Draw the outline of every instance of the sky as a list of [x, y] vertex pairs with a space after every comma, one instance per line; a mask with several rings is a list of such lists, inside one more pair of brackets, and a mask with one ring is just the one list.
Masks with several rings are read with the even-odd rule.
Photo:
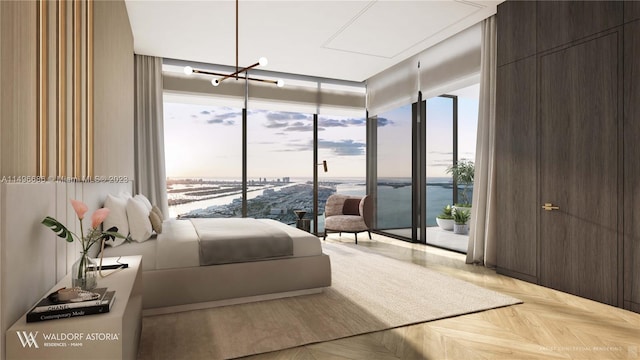
[[[189, 104], [164, 101], [165, 152], [167, 176], [225, 179], [241, 179], [242, 173], [242, 110], [217, 105]], [[313, 114], [250, 109], [247, 117], [248, 179], [309, 178], [313, 176], [313, 151]], [[320, 180], [334, 178], [365, 178], [366, 123], [364, 118], [320, 115], [318, 122], [319, 162], [327, 160], [329, 171], [325, 174], [319, 166]], [[378, 177], [411, 177], [411, 105], [407, 105], [378, 115]], [[445, 168], [451, 163], [452, 153], [451, 99], [434, 98], [427, 101], [427, 177], [446, 177]], [[459, 97], [459, 158], [474, 158], [478, 104], [477, 99]]]
[[[242, 117], [240, 109], [210, 105], [199, 105], [164, 102], [165, 120], [165, 149], [167, 177], [241, 178], [242, 174]], [[271, 179], [287, 177], [296, 178], [309, 178], [313, 176], [313, 114], [261, 110], [249, 110], [247, 116], [248, 179], [266, 178]], [[366, 119], [336, 116], [320, 116], [318, 121], [319, 161], [328, 160], [330, 173], [320, 175], [334, 177], [365, 177]]]
[[[411, 177], [411, 153], [412, 143], [411, 134], [412, 130], [411, 121], [412, 113], [410, 104], [383, 113], [378, 117], [386, 119], [392, 125], [378, 128], [378, 176], [386, 178], [403, 177]], [[451, 98], [436, 97], [427, 100], [427, 134], [426, 138], [427, 166], [427, 177], [450, 177], [446, 172], [446, 168], [453, 162], [452, 107], [452, 102]], [[464, 159], [475, 160], [476, 135], [478, 103], [477, 99], [462, 97], [458, 97], [458, 156], [460, 160]]]

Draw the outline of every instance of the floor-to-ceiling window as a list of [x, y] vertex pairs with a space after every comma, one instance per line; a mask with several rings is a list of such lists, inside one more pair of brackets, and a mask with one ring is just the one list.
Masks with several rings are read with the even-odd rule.
[[[354, 117], [334, 115], [319, 115], [318, 120], [318, 158], [319, 162], [318, 205], [318, 230], [321, 234], [324, 230], [324, 207], [328, 196], [334, 193], [356, 196], [364, 196], [366, 192], [366, 119], [362, 117]], [[323, 161], [327, 162], [327, 172], [324, 171]]]
[[193, 96], [188, 102], [183, 98], [165, 95], [164, 108], [165, 154], [165, 163], [167, 175], [167, 188], [170, 216], [203, 217], [237, 217], [241, 215], [233, 205], [242, 197], [242, 119], [241, 109], [232, 108], [208, 103], [206, 98]]
[[456, 98], [451, 96], [441, 96], [432, 98], [426, 100], [426, 183], [427, 226], [436, 226], [436, 218], [444, 207], [453, 205], [453, 195], [452, 176], [445, 171], [452, 165], [454, 160], [454, 113]]
[[411, 227], [412, 204], [411, 200], [412, 190], [412, 106], [408, 105], [397, 108], [378, 115], [377, 122], [377, 228], [385, 230], [392, 229], [402, 229]]
[[[478, 101], [479, 85], [475, 85], [461, 90], [458, 96], [458, 161], [475, 161], [477, 135], [478, 115], [478, 109], [479, 105]], [[473, 194], [473, 184], [469, 185], [466, 189], [464, 185], [458, 184], [458, 194], [466, 190], [466, 197], [470, 200]], [[456, 201], [461, 202], [460, 195]]]
[[313, 207], [313, 114], [293, 112], [258, 110], [248, 110], [247, 121], [247, 187], [266, 185], [269, 189], [262, 191], [261, 195], [249, 200], [247, 204], [247, 216], [257, 218], [270, 218], [289, 224], [295, 224], [296, 219], [295, 210], [305, 210], [311, 215]]

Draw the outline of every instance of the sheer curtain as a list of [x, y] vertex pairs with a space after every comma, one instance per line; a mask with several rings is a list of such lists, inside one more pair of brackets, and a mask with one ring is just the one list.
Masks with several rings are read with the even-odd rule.
[[494, 267], [496, 263], [495, 219], [495, 141], [496, 63], [496, 22], [495, 15], [482, 21], [481, 58], [481, 72], [477, 137], [472, 214], [466, 263], [471, 263]]
[[168, 214], [168, 206], [166, 190], [166, 181], [163, 120], [163, 97], [162, 58], [140, 55], [135, 55], [135, 114], [134, 123], [135, 169], [136, 180], [134, 190], [146, 196], [152, 203], [160, 208], [166, 218]]

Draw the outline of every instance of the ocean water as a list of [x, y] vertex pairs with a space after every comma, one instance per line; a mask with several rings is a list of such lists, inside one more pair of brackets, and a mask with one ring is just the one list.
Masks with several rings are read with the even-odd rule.
[[[378, 190], [378, 203], [377, 224], [379, 229], [405, 228], [411, 227], [411, 218], [412, 206], [411, 202], [412, 188], [410, 178], [397, 178], [395, 179], [379, 179]], [[436, 217], [446, 205], [453, 204], [452, 185], [447, 178], [428, 178], [427, 183], [427, 226], [436, 226]], [[203, 209], [213, 205], [222, 205], [231, 203], [235, 199], [241, 198], [240, 193], [213, 199], [193, 202], [170, 207], [171, 217], [198, 209]], [[348, 195], [361, 196], [366, 193], [365, 179], [336, 179], [327, 181], [336, 181], [336, 192]], [[248, 198], [252, 199], [263, 194], [265, 190], [261, 189], [248, 193]], [[324, 219], [320, 214], [318, 221], [319, 231], [323, 231]], [[309, 179], [292, 179], [292, 186], [296, 183], [305, 183]]]
[[[378, 202], [377, 223], [378, 229], [406, 228], [411, 226], [411, 220], [412, 206], [411, 202], [412, 194], [412, 186], [395, 187], [391, 186], [382, 186], [378, 185]], [[453, 205], [453, 189], [452, 185], [444, 185], [439, 181], [432, 183], [428, 183], [426, 188], [427, 206], [427, 226], [436, 226], [436, 217], [446, 205]]]

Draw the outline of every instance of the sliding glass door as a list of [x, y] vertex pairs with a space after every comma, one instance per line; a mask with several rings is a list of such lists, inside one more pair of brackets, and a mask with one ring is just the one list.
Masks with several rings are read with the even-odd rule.
[[411, 237], [412, 201], [411, 203], [412, 189], [412, 108], [409, 104], [378, 115], [377, 122], [377, 228], [391, 234]]
[[454, 179], [448, 169], [462, 161], [474, 162], [478, 104], [477, 96], [479, 87], [475, 85], [455, 92], [451, 95], [442, 95], [386, 112], [377, 116], [382, 122], [378, 124], [376, 135], [377, 139], [377, 176], [377, 229], [385, 234], [398, 237], [405, 240], [438, 246], [466, 253], [467, 236], [454, 234], [451, 227], [445, 229], [438, 226], [437, 218], [447, 206], [452, 207], [460, 201], [462, 190], [467, 188], [467, 195], [471, 200], [473, 184], [455, 184]]

